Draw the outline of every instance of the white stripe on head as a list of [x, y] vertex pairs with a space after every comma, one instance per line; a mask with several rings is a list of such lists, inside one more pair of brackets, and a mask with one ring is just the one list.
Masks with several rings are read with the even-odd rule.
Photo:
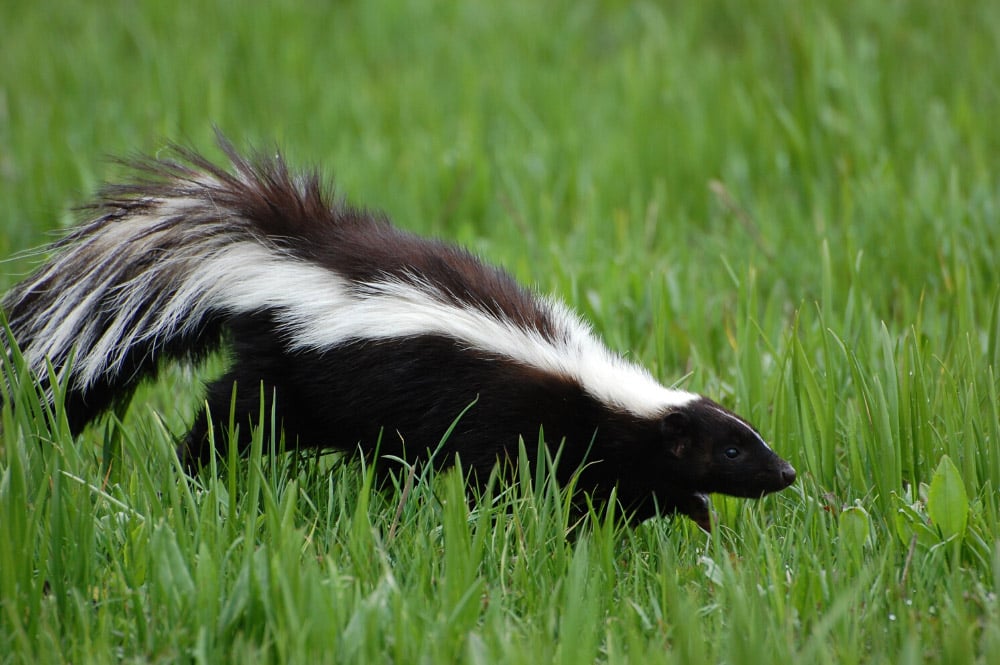
[[738, 423], [747, 430], [768, 450], [772, 450], [770, 447], [758, 432], [751, 426], [740, 418], [725, 410], [708, 404], [704, 406]]

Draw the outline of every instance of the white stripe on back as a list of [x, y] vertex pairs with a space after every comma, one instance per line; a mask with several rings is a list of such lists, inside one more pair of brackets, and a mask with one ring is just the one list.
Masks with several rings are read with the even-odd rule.
[[[44, 371], [46, 357], [65, 358], [75, 346], [77, 384], [90, 386], [104, 374], [119, 371], [130, 349], [139, 343], [160, 343], [189, 331], [209, 312], [244, 313], [272, 309], [291, 348], [317, 350], [334, 347], [353, 340], [385, 340], [425, 335], [447, 336], [475, 349], [575, 380], [596, 399], [641, 417], [656, 417], [671, 407], [680, 407], [698, 398], [696, 394], [665, 388], [644, 369], [609, 351], [583, 322], [562, 303], [550, 299], [541, 301], [554, 323], [555, 341], [472, 306], [457, 306], [428, 281], [389, 279], [359, 285], [312, 263], [285, 255], [254, 240], [225, 235], [212, 238], [206, 223], [197, 224], [198, 239], [183, 243], [125, 283], [118, 283], [114, 269], [102, 276], [93, 272], [73, 282], [45, 311], [44, 323], [25, 354], [35, 371]], [[34, 282], [39, 285], [68, 265], [86, 259], [89, 266], [113, 267], [154, 247], [156, 234], [185, 234], [184, 225], [164, 224], [164, 214], [143, 214], [101, 230], [69, 248]], [[100, 298], [113, 318], [102, 332], [94, 315]], [[169, 215], [182, 215], [199, 200], [172, 200]], [[150, 300], [156, 305], [138, 323], [129, 319], [149, 306]]]

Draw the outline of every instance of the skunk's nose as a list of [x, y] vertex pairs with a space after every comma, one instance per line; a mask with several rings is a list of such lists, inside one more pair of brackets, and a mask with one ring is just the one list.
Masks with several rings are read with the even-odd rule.
[[786, 487], [794, 483], [796, 476], [796, 471], [791, 465], [786, 463], [785, 468], [781, 472], [781, 477]]

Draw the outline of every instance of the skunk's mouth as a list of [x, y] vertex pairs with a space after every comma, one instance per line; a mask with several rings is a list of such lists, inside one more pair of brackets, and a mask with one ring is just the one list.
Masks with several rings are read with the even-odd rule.
[[[741, 498], [756, 499], [785, 489], [793, 484], [797, 476], [796, 470], [787, 462], [782, 460], [776, 468], [761, 469], [751, 473], [734, 471], [724, 477], [718, 478], [707, 491]], [[701, 491], [707, 490], [703, 487]]]
[[773, 487], [766, 490], [763, 494], [782, 490], [790, 486], [794, 483], [798, 473], [790, 463], [783, 461], [783, 463], [775, 475], [775, 483]]
[[681, 511], [694, 521], [703, 530], [710, 533], [712, 529], [712, 517], [711, 504], [708, 495], [704, 493], [694, 493], [687, 498], [686, 505], [682, 507]]

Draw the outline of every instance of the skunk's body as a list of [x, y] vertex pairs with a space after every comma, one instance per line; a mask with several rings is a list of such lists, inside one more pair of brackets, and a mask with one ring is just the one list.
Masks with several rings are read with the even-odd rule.
[[579, 471], [578, 487], [601, 500], [616, 486], [622, 503], [639, 517], [678, 510], [707, 523], [706, 492], [754, 497], [789, 486], [796, 476], [792, 467], [772, 452], [749, 424], [705, 397], [663, 387], [644, 370], [608, 351], [584, 323], [559, 302], [536, 297], [504, 273], [461, 249], [403, 232], [382, 216], [330, 201], [317, 175], [293, 176], [280, 157], [245, 160], [223, 141], [234, 170], [230, 172], [189, 151], [175, 147], [175, 161], [149, 160], [136, 165], [139, 176], [130, 184], [106, 188], [92, 207], [96, 216], [54, 245], [54, 257], [5, 296], [3, 306], [14, 337], [35, 374], [45, 383], [47, 360], [61, 373], [69, 372], [66, 410], [76, 431], [155, 372], [161, 358], [199, 357], [228, 338], [234, 358], [228, 373], [208, 387], [208, 413], [199, 416], [179, 451], [194, 466], [209, 456], [207, 428], [227, 424], [234, 387], [241, 446], [245, 445], [263, 393], [268, 414], [273, 406], [290, 444], [350, 450], [419, 458], [436, 449], [452, 422], [458, 422], [435, 459], [446, 463], [459, 453], [464, 466], [484, 479], [497, 460], [515, 460], [519, 436], [530, 442], [541, 430], [552, 447], [564, 442], [559, 468], [565, 477]]

